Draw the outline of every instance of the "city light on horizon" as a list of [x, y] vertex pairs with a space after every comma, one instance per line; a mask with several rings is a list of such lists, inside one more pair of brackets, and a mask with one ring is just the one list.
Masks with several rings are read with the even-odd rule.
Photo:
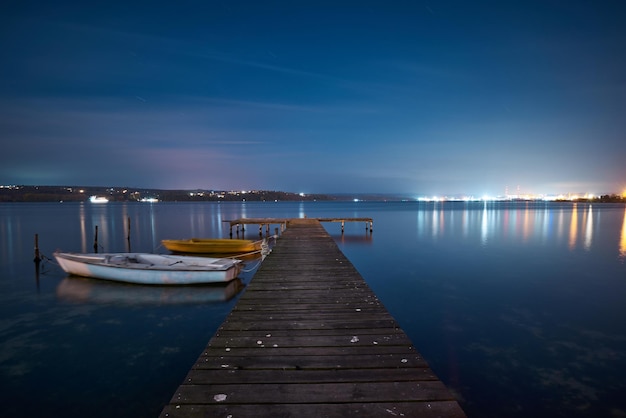
[[[443, 194], [380, 193], [374, 192], [370, 193], [366, 192], [356, 193], [351, 192], [333, 193], [316, 193], [294, 192], [287, 190], [282, 190], [278, 193], [291, 193], [303, 198], [307, 198], [311, 195], [321, 196], [326, 195], [330, 197], [345, 195], [359, 195], [359, 199], [354, 197], [354, 201], [369, 200], [373, 198], [379, 198], [387, 200], [391, 198], [405, 199], [410, 196], [410, 200], [429, 202], [449, 202], [458, 201], [462, 202], [493, 201], [562, 201], [595, 200], [604, 197], [626, 199], [626, 191], [619, 193], [574, 193], [540, 194], [525, 193], [497, 195], [493, 194], [455, 194], [451, 195]], [[138, 189], [118, 188], [106, 186], [101, 188], [106, 190], [105, 194], [111, 194], [120, 193], [132, 199], [140, 199], [141, 194], [140, 190], [153, 190], [153, 193], [158, 193], [158, 190], [165, 191], [170, 190], [185, 191], [190, 198], [217, 197], [223, 199], [228, 195], [244, 197], [248, 194], [252, 194], [269, 191], [259, 189], [241, 190], [218, 190], [213, 188], [197, 189], [154, 189], [146, 188]], [[54, 188], [55, 186], [47, 185], [0, 185], [0, 189], [17, 190], [27, 187], [40, 188]], [[86, 190], [75, 186], [56, 186], [67, 191], [84, 194]], [[140, 200], [156, 202], [158, 198], [154, 196], [145, 196]], [[92, 201], [97, 198], [102, 196], [91, 196]]]
[[590, 193], [561, 193], [559, 194], [520, 194], [492, 196], [493, 195], [484, 195], [480, 196], [470, 195], [444, 196], [446, 195], [419, 196], [415, 200], [428, 202], [455, 201], [461, 201], [471, 202], [483, 201], [487, 202], [492, 201], [566, 201], [589, 200], [597, 199], [604, 195], [607, 196], [620, 196], [626, 199], [626, 194], [608, 193], [601, 195]]

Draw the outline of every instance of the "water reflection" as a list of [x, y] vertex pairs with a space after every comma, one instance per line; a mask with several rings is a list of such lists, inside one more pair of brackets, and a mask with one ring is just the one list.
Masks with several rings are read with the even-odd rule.
[[304, 207], [304, 202], [300, 202], [298, 209], [298, 217], [301, 218], [305, 218], [306, 216], [305, 210]]
[[[4, 221], [0, 226], [0, 232], [5, 239], [0, 242], [0, 247], [2, 259], [8, 260], [14, 258], [14, 254], [13, 254], [15, 246], [14, 237], [18, 235], [14, 233], [13, 227], [15, 223], [10, 214], [6, 216], [3, 210], [3, 215], [1, 219]], [[18, 227], [15, 229], [19, 229], [19, 225]]]
[[[433, 208], [432, 237], [436, 237], [440, 232], [443, 233], [443, 210], [438, 208], [439, 207], [435, 206]], [[437, 215], [440, 214], [439, 216]]]
[[[161, 239], [168, 238], [211, 237], [219, 237], [223, 236], [225, 229], [222, 221], [230, 215], [222, 204], [210, 205], [188, 204], [183, 203], [170, 205], [151, 202], [138, 204], [111, 204], [96, 207], [88, 204], [81, 204], [78, 210], [78, 216], [80, 240], [80, 252], [92, 252], [95, 239], [96, 227], [98, 234], [98, 251], [130, 251], [131, 245], [137, 251], [155, 252], [161, 248]], [[118, 211], [119, 215], [113, 216]], [[186, 216], [180, 217], [180, 213]], [[176, 222], [171, 221], [176, 218]]]
[[141, 305], [168, 305], [199, 304], [228, 301], [238, 294], [244, 287], [243, 282], [238, 278], [225, 285], [185, 286], [151, 286], [133, 285], [76, 277], [67, 277], [58, 284], [56, 291], [57, 297], [62, 300], [77, 303], [113, 304], [134, 306]]
[[85, 204], [81, 202], [79, 209], [79, 221], [81, 241], [81, 252], [87, 252], [87, 241], [86, 221]]
[[622, 233], [620, 237], [619, 244], [619, 257], [622, 262], [626, 260], [626, 209], [624, 209], [624, 219], [622, 222]]
[[576, 245], [576, 241], [578, 232], [578, 217], [577, 204], [574, 204], [573, 206], [570, 224], [569, 233], [569, 248], [574, 249]]
[[556, 235], [557, 237], [561, 237], [563, 236], [564, 224], [564, 209], [562, 208], [557, 211], [555, 211], [556, 215], [555, 214]]
[[486, 245], [489, 231], [488, 220], [487, 202], [485, 202], [481, 221], [481, 241], [482, 245]]
[[522, 237], [524, 242], [527, 242], [532, 234], [534, 221], [530, 219], [530, 211], [528, 206], [527, 204], [524, 213], [523, 230]]
[[560, 208], [543, 204], [512, 205], [507, 207], [500, 203], [486, 202], [478, 204], [443, 204], [438, 202], [429, 207], [418, 209], [416, 218], [418, 235], [423, 238], [426, 234], [433, 238], [437, 238], [460, 233], [463, 238], [478, 240], [482, 246], [491, 245], [502, 239], [513, 240], [528, 244], [535, 243], [545, 244], [551, 241], [562, 242], [572, 251], [579, 247], [590, 252], [594, 243], [594, 224], [599, 213], [594, 212], [592, 205], [582, 204], [565, 205]]
[[160, 244], [157, 240], [156, 220], [155, 215], [154, 204], [150, 202], [149, 221], [151, 236], [152, 248], [157, 248]]
[[337, 234], [333, 234], [331, 235], [335, 241], [341, 244], [348, 244], [346, 243], [355, 244], [372, 244], [372, 236], [373, 234], [368, 231], [363, 235], [343, 234], [345, 233]]
[[584, 244], [585, 250], [589, 251], [591, 248], [591, 243], [593, 235], [593, 206], [589, 206], [589, 208], [587, 211], [587, 216], [585, 217], [585, 221], [586, 227], [584, 228], [585, 232], [584, 236], [585, 238]]

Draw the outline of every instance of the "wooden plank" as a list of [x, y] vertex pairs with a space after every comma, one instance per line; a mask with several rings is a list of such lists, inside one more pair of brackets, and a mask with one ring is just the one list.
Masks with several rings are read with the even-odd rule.
[[437, 378], [407, 336], [316, 219], [284, 220], [288, 227], [258, 271], [233, 310], [210, 341], [167, 406], [162, 411], [161, 417], [247, 416], [252, 417], [343, 417], [348, 416], [375, 417], [387, 415], [461, 418], [465, 415], [452, 395]]
[[[362, 346], [358, 347], [350, 346], [331, 346], [327, 347], [272, 347], [271, 355], [278, 356], [315, 356], [368, 355], [381, 355], [380, 349], [376, 346]], [[240, 357], [267, 356], [267, 351], [254, 348], [243, 348], [239, 347], [231, 348], [215, 348], [211, 347], [202, 352], [198, 360], [199, 363], [205, 356], [226, 359], [231, 356]], [[406, 345], [386, 346], [384, 352], [388, 354], [407, 354], [407, 352], [412, 352], [419, 356], [418, 352], [409, 348], [408, 351]]]
[[[403, 333], [398, 334], [376, 335], [356, 335], [344, 333], [343, 335], [325, 335], [321, 336], [311, 335], [302, 335], [279, 337], [264, 340], [266, 344], [276, 345], [280, 347], [296, 347], [303, 346], [314, 347], [337, 346], [350, 346], [351, 341], [358, 339], [358, 343], [369, 345], [404, 345], [409, 347], [411, 343], [407, 336]], [[263, 345], [262, 335], [267, 335], [262, 332], [256, 336], [222, 336], [218, 333], [217, 337], [211, 344], [212, 347], [253, 347]]]
[[273, 369], [282, 371], [287, 370], [299, 370], [328, 368], [332, 364], [332, 371], [344, 368], [351, 369], [372, 369], [391, 368], [395, 369], [416, 367], [417, 368], [427, 368], [427, 363], [419, 356], [402, 353], [379, 355], [312, 355], [306, 356], [282, 355], [268, 353], [264, 355], [240, 356], [204, 356], [194, 365], [193, 369], [222, 369], [226, 370]]
[[375, 316], [368, 316], [343, 320], [339, 319], [330, 319], [326, 318], [310, 319], [287, 318], [271, 319], [261, 316], [243, 316], [231, 321], [224, 325], [224, 330], [235, 330], [239, 331], [254, 330], [265, 330], [269, 329], [278, 330], [305, 330], [309, 331], [318, 330], [333, 329], [346, 330], [342, 334], [347, 335], [347, 330], [368, 330], [374, 328], [383, 328], [398, 327], [394, 319], [379, 319]]
[[190, 418], [223, 417], [255, 417], [259, 416], [289, 418], [343, 418], [348, 417], [371, 418], [390, 417], [451, 418], [463, 418], [465, 415], [456, 401], [425, 401], [427, 402], [363, 403], [328, 404], [324, 403], [312, 404], [296, 404], [228, 405], [224, 404], [208, 405], [170, 404], [164, 409], [161, 417], [177, 417], [182, 416]]
[[327, 370], [311, 369], [313, 370], [287, 369], [280, 373], [270, 370], [247, 370], [243, 371], [230, 369], [196, 369], [193, 374], [189, 376], [185, 383], [197, 385], [208, 384], [219, 382], [223, 384], [239, 384], [246, 383], [253, 384], [276, 383], [323, 383], [360, 382], [385, 381], [397, 382], [406, 381], [438, 380], [429, 368], [416, 369], [412, 368], [381, 368], [379, 369], [352, 369], [334, 370], [331, 374]]
[[173, 398], [177, 404], [214, 404], [218, 403], [233, 404], [268, 404], [314, 403], [387, 402], [426, 401], [437, 401], [452, 400], [449, 392], [440, 381], [409, 381], [399, 382], [377, 381], [375, 382], [315, 383], [298, 383], [276, 384], [272, 383], [252, 384], [223, 384], [201, 385], [188, 384], [180, 386]]

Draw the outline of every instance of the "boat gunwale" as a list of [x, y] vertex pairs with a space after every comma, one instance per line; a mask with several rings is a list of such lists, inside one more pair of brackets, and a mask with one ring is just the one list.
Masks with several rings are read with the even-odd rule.
[[97, 253], [85, 255], [78, 253], [54, 252], [55, 257], [59, 257], [67, 261], [77, 263], [107, 268], [115, 268], [129, 270], [167, 271], [178, 272], [193, 271], [191, 272], [213, 271], [217, 272], [224, 271], [234, 268], [241, 264], [241, 260], [226, 258], [204, 258], [207, 260], [212, 259], [226, 262], [223, 264], [214, 264], [194, 265], [182, 264], [176, 259], [184, 258], [203, 259], [203, 257], [197, 257], [161, 254], [150, 254], [146, 253], [145, 255], [156, 256], [176, 261], [171, 265], [161, 264], [133, 263], [127, 261], [123, 263], [110, 263], [111, 257], [119, 256], [142, 255], [141, 253], [104, 253], [98, 258]]

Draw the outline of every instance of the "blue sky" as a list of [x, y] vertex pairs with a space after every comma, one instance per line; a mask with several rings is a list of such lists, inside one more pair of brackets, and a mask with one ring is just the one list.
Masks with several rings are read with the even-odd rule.
[[0, 139], [0, 184], [129, 186], [171, 189], [261, 189], [311, 193], [376, 192], [416, 194], [504, 194], [506, 187], [526, 193], [621, 192], [626, 187], [626, 4], [620, 1], [328, 1], [259, 2], [255, 1], [37, 2], [11, 1], [0, 16]]

